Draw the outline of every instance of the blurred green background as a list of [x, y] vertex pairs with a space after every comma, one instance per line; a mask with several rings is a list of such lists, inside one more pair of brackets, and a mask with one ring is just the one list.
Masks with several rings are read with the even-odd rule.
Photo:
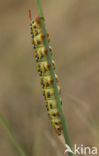
[[[56, 72], [59, 77], [59, 83], [61, 87], [62, 93], [63, 108], [66, 119], [68, 129], [71, 140], [72, 146], [75, 144], [87, 146], [99, 146], [99, 0], [59, 0], [61, 1], [53, 0], [42, 0], [42, 3], [46, 21], [46, 26], [51, 38], [51, 43], [54, 53], [53, 57], [56, 63]], [[28, 156], [60, 156], [64, 155], [65, 145], [62, 137], [57, 137], [48, 117], [43, 98], [38, 74], [36, 70], [35, 60], [33, 56], [33, 51], [29, 27], [28, 9], [31, 8], [33, 17], [37, 16], [36, 2], [33, 0], [28, 1], [24, 0], [5, 0], [0, 2], [0, 111], [5, 117], [16, 138], [21, 145]], [[0, 122], [0, 156], [18, 156], [19, 154], [9, 138], [2, 124]]]

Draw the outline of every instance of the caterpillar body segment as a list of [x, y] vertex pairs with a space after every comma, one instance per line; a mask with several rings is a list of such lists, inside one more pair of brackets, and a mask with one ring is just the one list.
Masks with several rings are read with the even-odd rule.
[[62, 124], [61, 123], [60, 118], [57, 117], [56, 119], [52, 119], [51, 122], [53, 126], [58, 125]]
[[53, 86], [53, 80], [50, 75], [49, 76], [45, 76], [40, 78], [40, 82], [42, 86], [42, 88], [46, 88], [45, 89], [51, 86], [52, 84]]
[[[42, 88], [46, 89], [52, 87], [53, 87], [53, 80], [51, 76], [52, 75], [48, 75], [46, 76], [42, 76], [41, 75], [40, 80], [42, 87]], [[58, 77], [55, 73], [56, 81], [58, 81]]]
[[[36, 62], [40, 62], [48, 60], [47, 59], [47, 54], [46, 56], [47, 52], [47, 49], [45, 47], [41, 47], [39, 48], [34, 50], [34, 54], [36, 61]], [[52, 48], [50, 47], [49, 47], [51, 55], [53, 54]]]
[[[32, 42], [34, 50], [34, 55], [35, 57], [37, 70], [40, 76], [40, 81], [42, 88], [43, 95], [45, 100], [45, 105], [48, 112], [48, 116], [49, 116], [51, 120], [51, 124], [53, 125], [55, 129], [57, 134], [60, 135], [61, 135], [62, 131], [62, 126], [60, 116], [56, 99], [55, 95], [55, 91], [53, 85], [53, 80], [51, 76], [50, 67], [50, 65], [48, 61], [47, 54], [47, 49], [45, 48], [44, 41], [44, 35], [43, 35], [41, 26], [39, 18], [36, 18], [33, 22], [32, 19], [31, 14], [29, 11], [30, 21], [31, 19], [30, 27], [30, 31], [32, 38]], [[52, 48], [50, 47], [49, 47], [51, 55], [53, 54]], [[52, 59], [53, 68], [55, 69], [55, 63]], [[55, 74], [56, 81], [58, 82], [58, 76]], [[48, 35], [47, 33], [48, 41], [50, 41], [49, 33]], [[59, 94], [60, 92], [60, 87], [58, 86], [57, 86]]]
[[55, 99], [52, 99], [45, 101], [46, 108], [50, 109], [54, 109], [57, 108], [57, 103]]
[[[51, 109], [53, 109], [57, 108], [57, 104], [56, 99], [50, 99], [46, 101], [45, 100], [45, 104], [46, 108]], [[61, 102], [61, 99], [60, 100]], [[62, 105], [62, 102], [61, 103]]]
[[[46, 76], [46, 72], [50, 71], [49, 67], [50, 69], [50, 63], [49, 65], [48, 61], [45, 60], [45, 61], [37, 63], [37, 71], [41, 71], [44, 77], [44, 73]], [[55, 68], [55, 62], [53, 61], [52, 60], [53, 68]]]
[[[43, 41], [44, 37], [43, 32], [42, 34], [34, 35], [32, 39], [32, 42], [37, 46], [35, 47], [39, 47], [38, 48], [43, 46], [44, 44], [44, 39]], [[50, 39], [48, 35], [48, 37], [48, 42]]]
[[[55, 97], [54, 89], [53, 88], [49, 88], [47, 89], [43, 89], [43, 96], [44, 96], [46, 100], [49, 99], [54, 99]], [[58, 91], [60, 94], [60, 87], [58, 85]]]

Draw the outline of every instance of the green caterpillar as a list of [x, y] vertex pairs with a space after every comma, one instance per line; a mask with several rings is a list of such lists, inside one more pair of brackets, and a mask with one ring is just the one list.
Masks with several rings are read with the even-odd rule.
[[[31, 12], [29, 11], [30, 20], [31, 20], [30, 26], [30, 30], [32, 38], [32, 42], [34, 50], [34, 54], [36, 62], [37, 70], [40, 76], [40, 82], [42, 86], [43, 90], [42, 90], [45, 101], [45, 105], [47, 109], [49, 117], [51, 118], [51, 122], [52, 124], [55, 128], [57, 134], [60, 135], [61, 135], [62, 131], [62, 126], [60, 117], [58, 109], [57, 102], [55, 96], [53, 84], [53, 79], [51, 77], [50, 69], [50, 65], [47, 58], [47, 49], [45, 48], [44, 41], [44, 35], [43, 35], [41, 26], [39, 18], [37, 18], [33, 21], [31, 16]], [[51, 55], [53, 54], [52, 48], [50, 47], [49, 47]], [[52, 59], [53, 68], [55, 69], [55, 63]], [[55, 73], [56, 81], [58, 81], [58, 77]], [[49, 34], [47, 34], [48, 40], [49, 41], [50, 41]], [[60, 88], [58, 85], [58, 90], [60, 94]]]

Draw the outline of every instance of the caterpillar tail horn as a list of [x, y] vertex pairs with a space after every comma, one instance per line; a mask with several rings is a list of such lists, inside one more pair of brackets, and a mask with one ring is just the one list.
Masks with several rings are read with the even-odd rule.
[[29, 18], [31, 22], [32, 20], [32, 18], [31, 9], [29, 9]]

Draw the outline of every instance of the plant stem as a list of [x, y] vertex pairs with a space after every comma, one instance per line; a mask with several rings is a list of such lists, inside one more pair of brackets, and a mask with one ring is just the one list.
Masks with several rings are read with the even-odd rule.
[[16, 148], [17, 150], [20, 154], [20, 156], [26, 156], [26, 155], [23, 150], [19, 144], [16, 140], [12, 132], [8, 126], [7, 122], [6, 121], [0, 112], [0, 120], [6, 130], [6, 131], [8, 134], [8, 135], [10, 138], [12, 142]]
[[[55, 95], [57, 102], [59, 111], [62, 124], [64, 137], [66, 145], [67, 144], [71, 149], [70, 141], [66, 125], [64, 115], [62, 110], [60, 98], [57, 86], [56, 78], [55, 77], [55, 73], [53, 67], [52, 60], [50, 52], [49, 45], [48, 41], [47, 34], [45, 27], [43, 15], [43, 11], [41, 6], [41, 2], [40, 0], [36, 0], [36, 2], [37, 6], [40, 19], [42, 30], [42, 31], [44, 35], [44, 43], [47, 50], [47, 55], [48, 61], [50, 64], [50, 70], [53, 81], [54, 91], [55, 89]], [[69, 152], [68, 151], [68, 156], [73, 156], [73, 154]]]

